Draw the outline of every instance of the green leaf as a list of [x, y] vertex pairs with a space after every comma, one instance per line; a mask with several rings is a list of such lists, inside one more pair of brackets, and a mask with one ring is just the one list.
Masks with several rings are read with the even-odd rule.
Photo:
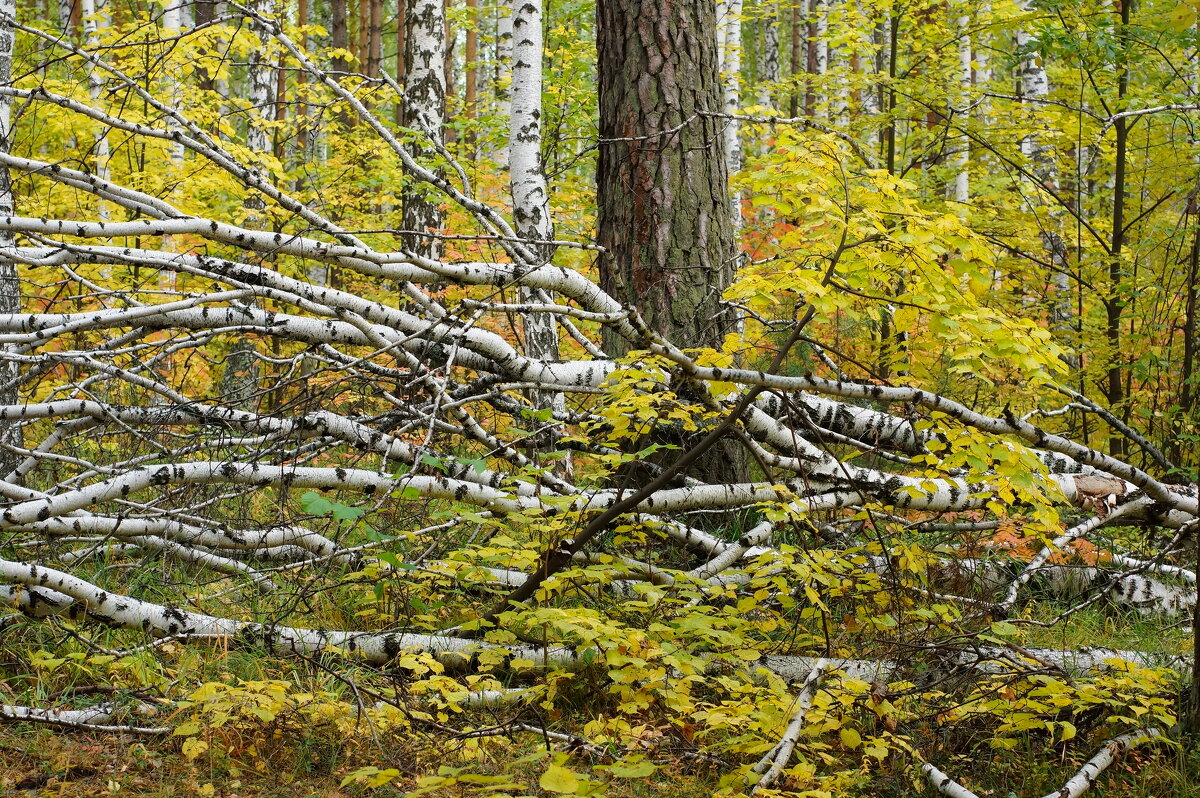
[[991, 629], [992, 633], [1000, 637], [1013, 637], [1017, 635], [1018, 631], [1017, 627], [1009, 622], [1001, 621], [996, 621], [991, 624]]
[[446, 465], [443, 460], [427, 453], [423, 453], [420, 458], [418, 463], [428, 465], [443, 471], [445, 471]]
[[354, 520], [361, 516], [366, 511], [362, 508], [337, 503], [332, 504], [331, 516], [338, 521]]
[[318, 515], [323, 515], [329, 512], [334, 507], [333, 503], [315, 491], [308, 491], [301, 495], [300, 501], [302, 509], [309, 514]]

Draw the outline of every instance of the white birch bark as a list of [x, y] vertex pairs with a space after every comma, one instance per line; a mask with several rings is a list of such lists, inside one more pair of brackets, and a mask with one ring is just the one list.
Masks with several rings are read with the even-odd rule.
[[[1073, 312], [1070, 281], [1065, 243], [1055, 229], [1060, 215], [1052, 207], [1039, 222], [1044, 253], [1053, 267], [1049, 279], [1054, 291], [1051, 325], [1055, 331], [1065, 335], [1071, 332]], [[1030, 104], [1029, 112], [1036, 120], [1044, 102], [1050, 95], [1050, 84], [1044, 61], [1029, 51], [1034, 41], [1027, 28], [1023, 26], [1017, 29], [1016, 40], [1018, 50], [1023, 56], [1019, 69], [1022, 100]], [[1030, 195], [1034, 198], [1040, 198], [1042, 190], [1055, 192], [1059, 191], [1059, 180], [1053, 151], [1044, 139], [1050, 131], [1046, 128], [1042, 135], [1033, 131], [1021, 139], [1021, 152], [1037, 184], [1036, 191]], [[1029, 13], [1034, 9], [1032, 0], [1022, 0], [1022, 10]], [[1029, 208], [1036, 218], [1040, 209], [1035, 205]]]
[[[104, 10], [104, 0], [80, 0], [86, 47], [92, 50], [96, 49], [99, 43], [98, 28], [107, 25], [107, 15]], [[94, 138], [93, 153], [95, 174], [102, 180], [108, 180], [110, 151], [108, 140], [108, 129], [102, 125], [97, 131]], [[103, 81], [99, 72], [93, 65], [89, 64], [87, 68], [87, 83], [89, 95], [94, 105], [98, 103], [103, 85]], [[107, 221], [109, 217], [109, 210], [104, 200], [99, 200], [97, 213], [99, 221]]]
[[[166, 36], [175, 35], [181, 32], [184, 27], [182, 0], [168, 0], [167, 6], [163, 10], [160, 22]], [[168, 68], [164, 77], [167, 84], [167, 93], [173, 105], [180, 105], [181, 89], [179, 82], [173, 69]], [[175, 174], [179, 174], [182, 170], [185, 148], [181, 142], [174, 142], [170, 147], [172, 170]], [[177, 125], [169, 123], [170, 129], [177, 129]], [[95, 0], [82, 0], [87, 4]], [[97, 99], [96, 94], [92, 94], [93, 100]]]
[[[16, 244], [16, 236], [11, 230], [0, 230], [0, 314], [18, 314], [21, 310], [21, 292], [16, 260], [12, 257]], [[16, 0], [0, 0], [0, 87], [6, 88], [11, 85], [15, 42], [14, 30], [8, 21], [16, 19]], [[19, 367], [14, 360], [0, 360], [0, 402], [15, 404], [18, 400]], [[6, 154], [10, 151], [13, 139], [11, 98], [3, 94], [0, 98], [0, 153]], [[12, 177], [8, 168], [0, 168], [0, 218], [11, 216], [15, 213]], [[23, 444], [20, 424], [13, 422], [0, 422], [0, 444], [19, 447]], [[8, 475], [18, 464], [19, 460], [10, 450], [0, 450], [0, 471]]]
[[58, 0], [56, 5], [58, 18], [59, 29], [69, 36], [71, 32], [71, 22], [72, 0]]
[[[718, 18], [718, 34], [724, 109], [726, 114], [734, 115], [741, 109], [742, 34], [743, 0], [724, 0], [719, 6], [719, 13], [723, 11], [723, 16]], [[733, 118], [724, 119], [723, 133], [726, 147], [726, 164], [730, 178], [741, 171], [743, 159], [739, 122]], [[741, 193], [731, 189], [731, 215], [735, 244], [735, 253], [741, 250], [737, 243], [742, 229], [741, 208]], [[740, 255], [735, 254], [735, 272], [740, 264]]]
[[[973, 77], [972, 56], [971, 16], [964, 13], [958, 17], [959, 38], [958, 45], [959, 66], [960, 72], [959, 78], [960, 88], [957, 113], [959, 126], [965, 125], [968, 120], [968, 110]], [[969, 166], [970, 162], [970, 137], [963, 133], [959, 138], [957, 159], [958, 171], [955, 177], [953, 194], [956, 202], [965, 204], [969, 202], [970, 194]]]
[[[526, 250], [534, 257], [523, 267], [535, 271], [548, 263], [554, 250], [548, 242], [554, 238], [546, 181], [541, 160], [542, 77], [543, 51], [542, 0], [513, 0], [511, 19], [513, 32], [509, 168], [514, 224], [517, 235], [528, 243]], [[559, 352], [556, 317], [548, 313], [525, 313], [524, 317], [525, 349], [529, 357], [547, 360], [558, 360]], [[537, 407], [549, 407], [561, 414], [565, 409], [565, 399], [561, 392], [532, 391], [527, 394]], [[543, 293], [529, 287], [521, 289], [522, 302], [538, 303]]]
[[[436, 146], [444, 142], [446, 88], [444, 63], [445, 57], [445, 21], [443, 0], [406, 0], [406, 43], [405, 126], [421, 132]], [[413, 251], [430, 258], [437, 258], [441, 249], [438, 240], [425, 234], [440, 231], [443, 221], [438, 199], [428, 195], [422, 186], [410, 186], [404, 197], [402, 217], [404, 230], [411, 231], [405, 243]]]
[[[724, 89], [724, 109], [726, 113], [736, 114], [741, 106], [740, 92], [742, 75], [742, 36], [743, 4], [742, 0], [726, 0], [723, 29], [722, 74]], [[725, 133], [727, 152], [727, 162], [731, 176], [740, 171], [742, 163], [742, 150], [740, 138], [740, 127], [737, 120], [726, 120]], [[737, 210], [735, 206], [735, 226], [737, 223]]]
[[877, 27], [872, 19], [869, 6], [864, 5], [864, 0], [856, 0], [856, 18], [861, 22], [862, 48], [864, 55], [860, 60], [859, 68], [872, 78], [866, 81], [861, 97], [862, 114], [869, 117], [881, 112], [879, 93], [879, 80], [880, 48], [887, 44], [877, 45], [875, 41]]
[[[257, 168], [263, 169], [265, 165], [263, 157], [272, 150], [271, 131], [271, 122], [274, 116], [275, 90], [276, 86], [275, 69], [271, 54], [271, 38], [258, 25], [260, 46], [251, 51], [247, 73], [249, 106], [246, 140], [247, 147], [254, 155]], [[253, 12], [263, 17], [272, 18], [273, 10], [273, 0], [255, 0], [251, 7]], [[172, 17], [177, 23], [179, 18], [177, 11]]]
[[765, 0], [760, 7], [760, 65], [758, 103], [765, 107], [774, 108], [776, 85], [780, 78], [779, 6], [777, 0]]
[[[506, 120], [511, 117], [511, 95], [513, 72], [513, 43], [514, 25], [511, 2], [499, 2], [495, 26], [494, 93], [496, 112], [500, 119]], [[508, 159], [508, 139], [501, 137], [498, 141], [498, 147], [491, 155], [498, 163], [506, 163]]]

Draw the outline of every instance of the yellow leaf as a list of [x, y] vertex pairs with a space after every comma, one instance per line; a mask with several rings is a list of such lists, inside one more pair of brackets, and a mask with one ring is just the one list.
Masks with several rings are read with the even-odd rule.
[[842, 728], [839, 733], [841, 740], [846, 747], [852, 750], [857, 748], [861, 743], [861, 736], [856, 730], [849, 728]]
[[573, 794], [577, 792], [579, 784], [577, 775], [570, 770], [559, 765], [551, 764], [539, 780], [539, 784], [544, 790], [557, 793]]
[[182, 752], [185, 757], [190, 760], [194, 760], [204, 753], [210, 747], [206, 741], [193, 737], [186, 740], [182, 747]]

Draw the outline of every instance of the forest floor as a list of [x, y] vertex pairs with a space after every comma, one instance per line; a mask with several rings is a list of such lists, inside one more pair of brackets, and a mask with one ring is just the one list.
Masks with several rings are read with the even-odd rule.
[[[0, 796], [26, 797], [93, 798], [100, 796], [133, 796], [139, 798], [359, 798], [366, 795], [396, 798], [415, 786], [417, 777], [468, 762], [460, 750], [427, 751], [426, 762], [411, 762], [411, 772], [395, 782], [372, 790], [355, 784], [341, 786], [347, 775], [368, 762], [395, 764], [394, 750], [411, 748], [411, 740], [380, 739], [378, 744], [350, 744], [337, 748], [316, 748], [303, 739], [276, 737], [247, 742], [241, 751], [191, 760], [181, 753], [180, 738], [85, 733], [22, 725], [0, 727]], [[1041, 745], [1032, 742], [1028, 750], [1002, 753], [982, 752], [980, 758], [964, 756], [946, 763], [982, 797], [1040, 796], [1055, 792], [1088, 756], [1079, 747], [1050, 764]], [[1190, 745], [1187, 750], [1135, 750], [1107, 771], [1087, 794], [1099, 798], [1190, 798], [1200, 795], [1200, 750]], [[720, 791], [718, 771], [681, 767], [663, 770], [650, 779], [623, 781], [600, 794], [620, 798], [701, 798]], [[540, 741], [525, 740], [495, 747], [491, 754], [526, 760], [525, 768], [513, 768], [493, 759], [492, 766], [519, 782], [527, 778], [528, 790], [504, 794], [539, 796], [553, 795], [537, 787], [538, 762], [551, 758]], [[876, 774], [863, 787], [844, 794], [880, 798], [935, 794], [929, 788], [915, 793], [910, 778], [900, 773]], [[444, 798], [493, 794], [483, 786], [457, 785], [422, 793]], [[585, 757], [574, 756], [573, 768], [586, 770]], [[810, 795], [785, 788], [781, 795]], [[474, 772], [483, 770], [475, 760]]]

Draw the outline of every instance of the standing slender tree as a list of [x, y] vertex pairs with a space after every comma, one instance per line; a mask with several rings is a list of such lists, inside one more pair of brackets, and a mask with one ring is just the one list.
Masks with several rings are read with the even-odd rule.
[[763, 106], [774, 107], [777, 101], [776, 94], [778, 90], [776, 85], [780, 78], [780, 70], [779, 11], [779, 6], [777, 0], [769, 0], [760, 7], [760, 37], [759, 88], [758, 103]]
[[[417, 150], [428, 152], [444, 142], [446, 86], [444, 64], [445, 32], [444, 7], [442, 0], [406, 0], [405, 107], [404, 123], [428, 142]], [[428, 234], [443, 227], [443, 214], [436, 198], [432, 197], [420, 186], [412, 185], [404, 192], [402, 222], [405, 232], [405, 247], [428, 257], [436, 257], [440, 249], [438, 239]]]
[[[21, 292], [14, 252], [16, 247], [16, 236], [11, 231], [3, 230], [0, 234], [0, 314], [19, 314], [21, 310]], [[16, 17], [16, 0], [0, 0], [0, 87], [11, 87], [15, 39], [12, 24]], [[0, 425], [0, 467], [7, 473], [16, 468], [22, 458], [9, 447], [22, 447], [21, 427], [19, 421], [2, 421]], [[0, 360], [0, 404], [9, 405], [18, 403], [19, 367], [17, 360], [7, 359]], [[12, 101], [7, 93], [0, 96], [0, 153], [9, 154], [12, 143]], [[4, 167], [0, 169], [0, 217], [11, 217], [15, 211], [14, 195], [9, 169]]]
[[[1123, 382], [1123, 355], [1121, 351], [1121, 326], [1124, 307], [1122, 258], [1127, 241], [1126, 208], [1127, 155], [1130, 120], [1118, 115], [1113, 126], [1115, 141], [1111, 226], [1107, 295], [1104, 300], [1109, 363], [1105, 388], [1106, 399], [1112, 412], [1121, 414], [1126, 393]], [[1117, 0], [1117, 94], [1115, 108], [1124, 108], [1130, 85], [1129, 59], [1131, 8], [1133, 0]], [[1109, 440], [1110, 454], [1123, 457], [1128, 451], [1126, 439], [1114, 430]]]
[[[1066, 244], [1057, 231], [1059, 216], [1052, 201], [1048, 206], [1051, 210], [1038, 220], [1043, 249], [1049, 268], [1049, 281], [1053, 289], [1051, 316], [1054, 329], [1067, 336], [1072, 329], [1072, 301]], [[1022, 56], [1019, 72], [1022, 99], [1028, 104], [1030, 117], [1036, 119], [1050, 93], [1050, 83], [1045, 64], [1045, 59], [1036, 52], [1034, 40], [1027, 26], [1022, 26], [1016, 33], [1017, 50]], [[1059, 179], [1054, 156], [1043, 136], [1035, 130], [1022, 138], [1020, 149], [1029, 170], [1035, 179], [1034, 193], [1049, 192], [1054, 195], [1059, 192]], [[1030, 201], [1027, 205], [1034, 214], [1042, 203]], [[1025, 7], [1031, 11], [1032, 3], [1026, 2]]]
[[[103, 0], [81, 0], [86, 45], [91, 49], [99, 45], [98, 29], [100, 25], [106, 25]], [[110, 150], [108, 140], [108, 131], [100, 127], [96, 133], [93, 146], [94, 172], [98, 178], [107, 180], [109, 176], [109, 166]], [[87, 68], [87, 84], [89, 96], [94, 104], [98, 102], [103, 86], [101, 75], [90, 63]], [[163, 20], [164, 27], [178, 29], [178, 6], [164, 11]], [[98, 204], [98, 217], [106, 222], [110, 216], [105, 202], [101, 200]], [[172, 156], [182, 158], [182, 148], [176, 145], [172, 150]], [[172, 94], [177, 96], [177, 84], [175, 84]]]
[[478, 0], [465, 0], [469, 21], [465, 33], [464, 104], [464, 116], [469, 124], [466, 139], [466, 159], [470, 162], [474, 162], [477, 156], [476, 143], [477, 138], [474, 123], [478, 115], [478, 73], [479, 51], [479, 17]]
[[[514, 0], [512, 12], [513, 28], [513, 68], [509, 147], [509, 169], [515, 231], [527, 242], [529, 262], [523, 265], [529, 270], [538, 269], [549, 263], [554, 247], [547, 242], [554, 237], [546, 182], [541, 157], [543, 30], [541, 0]], [[529, 312], [524, 317], [525, 349], [530, 357], [558, 360], [559, 352], [556, 321], [552, 314]], [[534, 391], [530, 395], [537, 406], [550, 406], [560, 411], [565, 407], [562, 393]], [[541, 290], [526, 287], [521, 290], [522, 301], [536, 305], [544, 297]]]

